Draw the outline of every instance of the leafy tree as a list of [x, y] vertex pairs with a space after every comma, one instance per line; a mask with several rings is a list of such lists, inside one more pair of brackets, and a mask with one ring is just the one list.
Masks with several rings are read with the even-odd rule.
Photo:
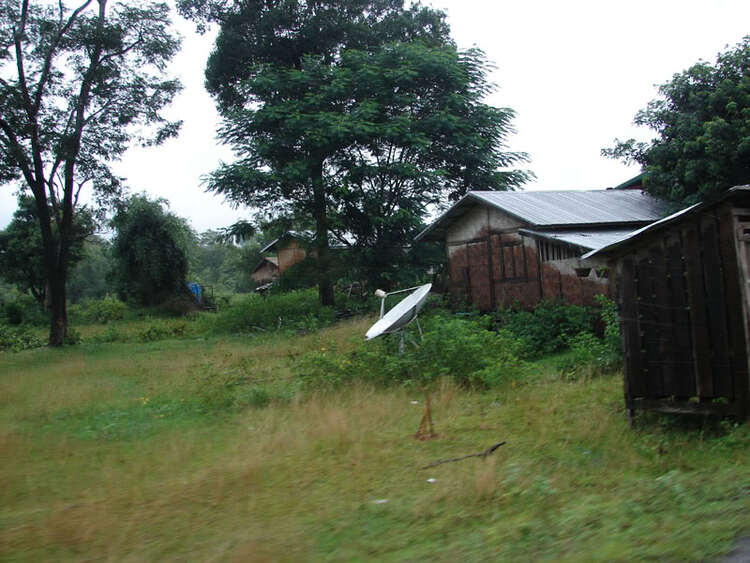
[[648, 143], [634, 140], [617, 141], [613, 148], [602, 150], [603, 155], [641, 164], [645, 169], [644, 187], [652, 193], [679, 203], [691, 204], [721, 192], [733, 186], [750, 182], [750, 36], [746, 36], [741, 42], [718, 55], [715, 64], [701, 61], [659, 86], [660, 96], [636, 114], [634, 124], [648, 127], [656, 132], [656, 137]]
[[120, 195], [122, 183], [109, 169], [109, 163], [120, 157], [133, 139], [143, 143], [158, 143], [176, 134], [180, 123], [166, 121], [160, 113], [180, 89], [179, 81], [163, 79], [166, 65], [179, 48], [179, 42], [171, 32], [168, 5], [147, 0], [133, 0], [111, 4], [106, 0], [82, 0], [74, 9], [65, 2], [40, 2], [0, 0], [0, 174], [0, 182], [18, 181], [34, 195], [39, 222], [45, 276], [49, 283], [51, 303], [50, 346], [62, 345], [67, 333], [66, 282], [74, 239], [74, 225], [82, 188], [89, 185], [97, 202], [105, 204]]
[[134, 195], [121, 206], [112, 221], [115, 232], [112, 244], [112, 250], [116, 265], [116, 275], [120, 297], [124, 300], [131, 300], [141, 305], [153, 305], [161, 303], [170, 297], [184, 293], [189, 261], [189, 250], [195, 243], [195, 236], [185, 220], [167, 211], [165, 200], [150, 200], [144, 195]]
[[451, 42], [443, 13], [415, 5], [406, 10], [402, 0], [292, 1], [250, 1], [237, 4], [184, 0], [183, 10], [220, 21], [222, 27], [207, 69], [207, 85], [225, 119], [219, 136], [234, 147], [240, 160], [223, 166], [211, 176], [208, 188], [237, 202], [283, 215], [304, 214], [314, 222], [319, 269], [318, 282], [321, 303], [332, 304], [330, 235], [354, 234], [357, 248], [381, 249], [404, 246], [428, 208], [447, 196], [458, 197], [471, 187], [501, 189], [516, 186], [528, 177], [524, 172], [501, 173], [497, 169], [523, 161], [524, 155], [504, 151], [503, 140], [510, 130], [511, 110], [488, 107], [480, 101], [488, 91], [485, 60], [479, 51], [459, 52]]
[[67, 295], [71, 303], [78, 303], [85, 299], [100, 299], [115, 291], [111, 278], [115, 266], [112, 255], [110, 242], [105, 239], [94, 236], [85, 241], [81, 250], [81, 259], [71, 269], [67, 286]]
[[[36, 204], [33, 197], [21, 195], [18, 199], [18, 206], [8, 227], [0, 233], [0, 277], [13, 284], [22, 292], [29, 292], [40, 305], [48, 304], [48, 286], [43, 257], [44, 248], [40, 232]], [[84, 241], [94, 232], [94, 220], [92, 215], [86, 208], [82, 208], [76, 215], [70, 232], [71, 242], [69, 253], [69, 263], [72, 268], [82, 257]], [[53, 236], [58, 236], [55, 228]]]

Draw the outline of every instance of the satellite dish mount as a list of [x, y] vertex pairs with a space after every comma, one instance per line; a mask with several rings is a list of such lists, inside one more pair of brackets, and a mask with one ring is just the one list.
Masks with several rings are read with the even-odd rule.
[[[383, 334], [399, 332], [401, 336], [399, 350], [403, 353], [405, 334], [403, 329], [412, 322], [416, 322], [421, 339], [423, 333], [418, 320], [418, 315], [425, 302], [431, 288], [431, 284], [421, 285], [388, 293], [382, 290], [376, 290], [375, 295], [381, 298], [380, 318], [368, 331], [364, 337], [367, 341]], [[407, 292], [413, 292], [385, 313], [385, 302], [387, 297]], [[415, 346], [419, 346], [414, 340]]]

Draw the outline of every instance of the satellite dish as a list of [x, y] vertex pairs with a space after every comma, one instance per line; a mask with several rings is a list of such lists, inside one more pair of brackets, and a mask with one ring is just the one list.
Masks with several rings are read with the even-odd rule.
[[412, 290], [415, 290], [383, 315], [383, 308], [381, 305], [381, 317], [367, 332], [365, 336], [365, 340], [370, 340], [384, 334], [391, 333], [401, 329], [416, 319], [418, 314], [423, 307], [432, 285], [433, 284], [429, 283], [424, 285], [394, 292], [387, 294], [380, 292], [383, 300], [382, 306], [387, 296]]

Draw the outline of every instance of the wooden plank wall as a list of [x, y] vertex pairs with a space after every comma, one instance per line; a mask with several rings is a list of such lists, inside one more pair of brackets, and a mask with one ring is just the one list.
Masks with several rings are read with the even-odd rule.
[[618, 261], [621, 332], [624, 354], [625, 396], [628, 408], [658, 408], [662, 410], [746, 414], [748, 403], [748, 362], [741, 289], [744, 269], [737, 263], [732, 209], [728, 204], [684, 220], [665, 230], [643, 239], [641, 243]]

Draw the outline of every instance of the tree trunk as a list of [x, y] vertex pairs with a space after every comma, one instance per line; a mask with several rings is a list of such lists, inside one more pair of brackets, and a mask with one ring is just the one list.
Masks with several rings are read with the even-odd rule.
[[334, 296], [333, 285], [330, 278], [330, 259], [328, 235], [328, 226], [325, 190], [323, 179], [323, 165], [321, 161], [313, 171], [313, 212], [316, 224], [316, 234], [315, 247], [317, 252], [318, 270], [318, 287], [320, 303], [325, 306], [334, 306]]
[[54, 347], [58, 347], [63, 345], [67, 336], [67, 320], [66, 299], [65, 276], [62, 272], [56, 271], [53, 278], [49, 282], [50, 314], [50, 325], [49, 346]]

